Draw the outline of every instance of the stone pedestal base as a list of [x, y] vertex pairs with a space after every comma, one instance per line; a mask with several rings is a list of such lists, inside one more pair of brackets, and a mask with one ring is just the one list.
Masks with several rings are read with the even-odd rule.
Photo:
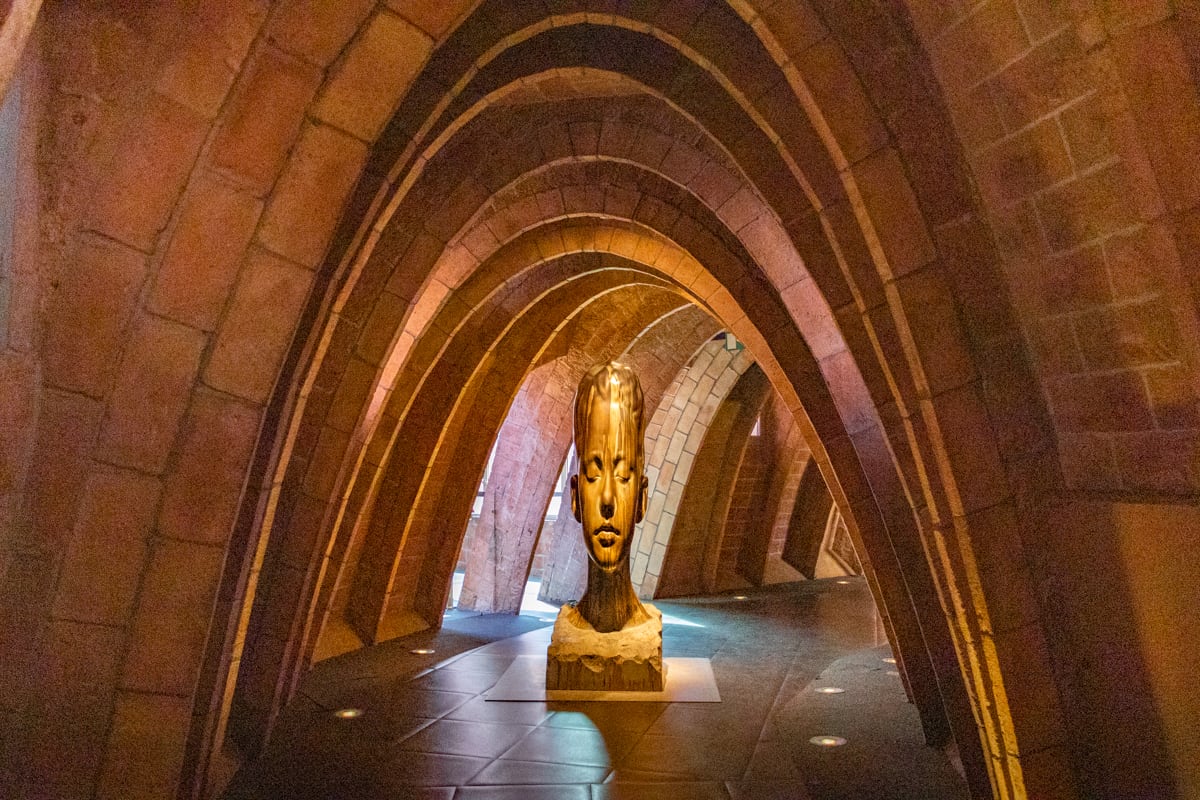
[[651, 604], [643, 604], [650, 617], [646, 622], [609, 633], [596, 632], [573, 606], [563, 606], [556, 621], [547, 653], [546, 690], [621, 691], [663, 691], [665, 672], [662, 656], [662, 613]]

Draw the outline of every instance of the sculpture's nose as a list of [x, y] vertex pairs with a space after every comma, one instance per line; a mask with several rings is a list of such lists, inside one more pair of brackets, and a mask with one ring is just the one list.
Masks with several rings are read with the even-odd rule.
[[600, 512], [603, 519], [608, 520], [613, 517], [615, 509], [615, 503], [612, 482], [608, 476], [604, 477], [600, 499]]

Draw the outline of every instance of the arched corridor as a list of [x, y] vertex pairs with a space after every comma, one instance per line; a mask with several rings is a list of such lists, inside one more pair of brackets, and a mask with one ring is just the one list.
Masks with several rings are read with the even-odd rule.
[[582, 561], [568, 516], [549, 506], [569, 448], [571, 392], [582, 369], [614, 356], [635, 363], [647, 388], [651, 498], [631, 563], [642, 595], [678, 598], [860, 572], [927, 746], [957, 752], [970, 798], [1189, 798], [1200, 794], [1200, 736], [1195, 729], [1199, 582], [1192, 567], [1200, 521], [1200, 329], [1197, 248], [1200, 14], [1188, 4], [1029, 0], [536, 0], [270, 0], [11, 3], [0, 5], [0, 713], [0, 784], [10, 796], [214, 798], [232, 774], [278, 743], [284, 715], [318, 665], [438, 631], [459, 564], [468, 606], [511, 613], [536, 561], [545, 598], [577, 597]]

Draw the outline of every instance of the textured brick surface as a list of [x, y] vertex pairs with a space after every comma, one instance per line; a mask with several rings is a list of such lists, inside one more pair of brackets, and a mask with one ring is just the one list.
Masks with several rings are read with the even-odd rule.
[[188, 724], [189, 704], [185, 698], [120, 691], [117, 695], [115, 710], [97, 793], [98, 797], [108, 798], [165, 796], [174, 792], [180, 779], [183, 744]]
[[98, 446], [106, 461], [158, 474], [164, 469], [198, 369], [205, 338], [199, 331], [156, 317], [145, 317], [136, 326], [120, 367]]
[[310, 102], [321, 80], [321, 70], [269, 47], [259, 52], [244, 77], [244, 83], [236, 92], [222, 121], [214, 146], [213, 161], [218, 167], [231, 171], [247, 182], [258, 193], [265, 193], [273, 184], [285, 162], [287, 153], [300, 130], [306, 105]]
[[158, 523], [158, 531], [163, 535], [177, 540], [224, 545], [229, 535], [243, 489], [240, 479], [248, 467], [251, 447], [260, 422], [260, 408], [212, 393], [197, 393], [183, 424], [183, 437], [180, 449], [180, 467], [172, 472], [166, 483]]
[[[88, 708], [78, 741], [95, 741], [97, 797], [165, 796], [221, 743], [227, 697], [262, 714], [234, 720], [252, 751], [312, 652], [333, 598], [363, 588], [434, 625], [473, 489], [454, 479], [481, 473], [490, 440], [527, 373], [570, 355], [587, 301], [672, 284], [744, 340], [826, 476], [893, 636], [928, 732], [953, 728], [970, 782], [982, 797], [994, 780], [1020, 797], [1121, 796], [1121, 775], [1084, 768], [1078, 790], [1062, 777], [1111, 749], [1095, 718], [1073, 731], [1073, 707], [1117, 708], [1163, 745], [1146, 758], [1162, 775], [1189, 761], [1187, 731], [1160, 723], [1156, 708], [1196, 709], [1185, 689], [1155, 676], [1158, 699], [1068, 677], [1089, 656], [1035, 611], [1081, 607], [1088, 588], [1072, 578], [1058, 603], [1029, 546], [1046, 535], [1032, 511], [1061, 489], [1138, 499], [1193, 498], [1200, 487], [1196, 250], [1198, 119], [1194, 12], [1162, 2], [1068, 4], [1023, 0], [852, 5], [826, 0], [658, 7], [587, 3], [574, 10], [486, 4], [306, 0], [270, 10], [258, 2], [51, 7], [22, 119], [37, 196], [22, 188], [26, 250], [0, 248], [0, 286], [11, 286], [8, 346], [21, 348], [23, 367], [0, 375], [34, 430], [13, 439], [22, 464], [0, 462], [5, 514], [0, 559], [5, 585], [34, 599], [0, 631], [8, 698], [25, 696], [9, 674], [37, 671], [47, 577], [62, 571], [52, 613], [84, 623], [129, 624], [124, 693]], [[687, 496], [706, 425], [733, 384], [697, 362], [657, 411], [653, 519], [665, 532]], [[514, 476], [513, 493], [492, 499], [499, 519], [531, 529], [545, 503], [545, 481]], [[789, 495], [798, 477], [753, 478], [761, 453], [748, 453], [734, 516]], [[60, 624], [51, 638], [65, 684], [85, 680], [69, 662], [84, 646]], [[675, 378], [680, 359], [646, 349], [642, 368], [662, 393]], [[672, 561], [666, 541], [650, 536], [634, 562], [650, 580]], [[731, 536], [725, 556], [781, 547], [779, 511], [769, 535]], [[634, 313], [602, 330], [604, 348], [636, 339], [648, 322]], [[560, 391], [520, 401], [525, 421], [560, 418]], [[1156, 627], [1132, 604], [1114, 610], [1130, 642]], [[547, 548], [553, 579], [578, 567], [578, 554]], [[513, 460], [531, 464], [539, 437], [513, 437]], [[523, 573], [532, 543], [523, 543], [505, 574]], [[1080, 614], [1081, 638], [1102, 623]], [[378, 524], [387, 546], [361, 537]], [[291, 344], [296, 370], [279, 373]], [[1170, 659], [1149, 655], [1149, 675]], [[114, 565], [106, 546], [131, 556]]]
[[[96, 197], [90, 211], [89, 221], [99, 231], [144, 252], [152, 249], [182, 191], [194, 164], [208, 127], [208, 120], [194, 111], [160, 95], [150, 95], [142, 115], [108, 145], [111, 154], [99, 158], [95, 168], [105, 179], [107, 190]], [[129, 202], [132, 197], [138, 198], [137, 202]]]
[[66, 619], [116, 626], [125, 625], [130, 618], [162, 488], [157, 480], [133, 472], [97, 467], [89, 477], [81, 503], [78, 523], [66, 550], [63, 570], [55, 600], [55, 614]]
[[89, 791], [102, 759], [114, 697], [123, 636], [119, 628], [75, 622], [61, 621], [52, 624], [49, 636], [49, 671], [44, 677], [45, 700], [49, 707], [49, 725], [39, 733], [39, 738], [32, 753], [31, 773], [34, 779], [60, 786], [69, 794]]
[[199, 660], [212, 610], [213, 596], [220, 566], [221, 552], [218, 548], [157, 538], [152, 544], [130, 632], [130, 648], [124, 660], [121, 687], [138, 691], [189, 697], [194, 690]]
[[184, 202], [179, 223], [158, 272], [149, 305], [156, 313], [205, 330], [214, 328], [262, 210], [262, 202], [215, 179], [210, 179], [199, 184]]
[[355, 139], [324, 125], [310, 125], [303, 130], [265, 213], [259, 232], [259, 240], [269, 248], [297, 263], [314, 268], [319, 264], [349, 192], [357, 178], [365, 156], [365, 146]]
[[45, 368], [49, 382], [65, 389], [85, 392], [94, 396], [105, 390], [115, 371], [118, 353], [129, 317], [146, 273], [145, 257], [114, 242], [99, 240], [85, 240], [80, 246], [72, 269], [66, 271], [51, 299], [54, 314], [46, 328]]
[[260, 403], [267, 399], [285, 351], [292, 338], [297, 318], [312, 281], [312, 273], [265, 250], [255, 248], [249, 255], [249, 260], [229, 301], [229, 306], [218, 330], [214, 347], [204, 372], [204, 381], [217, 389]]
[[344, 56], [335, 74], [324, 89], [315, 110], [322, 119], [367, 141], [373, 141], [430, 52], [430, 41], [426, 35], [399, 17], [385, 12], [376, 14]]

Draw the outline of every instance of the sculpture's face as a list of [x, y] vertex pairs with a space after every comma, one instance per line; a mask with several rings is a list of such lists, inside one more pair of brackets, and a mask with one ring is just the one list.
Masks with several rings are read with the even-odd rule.
[[641, 467], [642, 458], [638, 427], [630, 409], [618, 402], [593, 394], [588, 412], [586, 431], [579, 444], [579, 473], [571, 477], [572, 509], [576, 519], [581, 522], [590, 558], [602, 569], [612, 572], [626, 564], [635, 524], [642, 519], [645, 504], [646, 484]]

